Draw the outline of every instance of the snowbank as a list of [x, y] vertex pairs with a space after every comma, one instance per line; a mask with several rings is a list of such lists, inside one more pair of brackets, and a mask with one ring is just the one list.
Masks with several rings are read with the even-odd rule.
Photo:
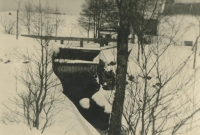
[[83, 108], [88, 109], [90, 108], [90, 99], [88, 98], [84, 98], [80, 100], [79, 103]]
[[92, 97], [92, 98], [96, 103], [98, 105], [104, 108], [104, 112], [110, 114], [112, 110], [112, 107], [110, 101], [111, 96], [113, 93], [113, 91], [111, 90], [105, 90], [101, 87], [103, 86], [101, 86], [98, 92], [95, 93]]
[[[6, 113], [10, 114], [11, 113], [3, 104], [3, 103], [10, 107], [15, 109], [17, 107], [11, 103], [9, 99], [12, 99], [17, 96], [16, 90], [16, 86], [18, 86], [17, 92], [22, 92], [27, 88], [18, 82], [16, 80], [15, 76], [17, 76], [17, 71], [22, 70], [24, 66], [26, 66], [30, 61], [25, 58], [20, 58], [16, 55], [17, 53], [24, 54], [28, 54], [32, 57], [38, 54], [40, 47], [39, 43], [35, 39], [18, 36], [20, 37], [17, 41], [15, 35], [7, 35], [0, 32], [0, 90], [0, 119], [5, 115], [2, 115]], [[56, 107], [63, 109], [54, 118], [55, 122], [49, 127], [45, 130], [44, 135], [83, 135], [99, 135], [99, 133], [80, 115], [78, 111], [73, 104], [69, 101], [67, 97], [61, 93], [62, 86], [57, 87], [58, 93], [60, 92], [61, 96], [65, 101]], [[36, 129], [30, 130], [22, 121], [18, 124], [12, 124], [5, 125], [0, 121], [0, 135], [41, 135], [40, 131], [34, 130]], [[58, 45], [60, 44], [54, 41], [53, 40], [49, 46], [55, 48], [51, 50], [58, 51], [58, 50], [54, 49], [59, 47], [53, 45]], [[54, 73], [54, 77], [56, 77], [55, 75]], [[50, 66], [51, 68], [51, 63]]]

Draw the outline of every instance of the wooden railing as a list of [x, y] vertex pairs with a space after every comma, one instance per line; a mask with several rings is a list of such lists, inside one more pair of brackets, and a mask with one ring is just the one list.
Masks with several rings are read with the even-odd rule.
[[30, 35], [22, 35], [20, 36], [34, 38], [38, 38], [46, 40], [60, 40], [60, 43], [63, 44], [64, 44], [64, 42], [65, 40], [70, 41], [80, 41], [80, 47], [83, 47], [83, 41], [92, 41], [100, 43], [100, 44], [102, 47], [104, 43], [107, 42], [117, 42], [117, 39], [113, 39], [99, 38], [88, 38], [72, 37], [60, 37], [50, 36], [46, 36]]

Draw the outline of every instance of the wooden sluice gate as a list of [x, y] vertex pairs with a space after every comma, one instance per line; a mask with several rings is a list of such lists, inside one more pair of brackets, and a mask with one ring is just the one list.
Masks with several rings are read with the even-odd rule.
[[[60, 50], [58, 54], [54, 56], [53, 57], [53, 69], [55, 73], [60, 80], [62, 84], [63, 88], [63, 92], [74, 104], [85, 119], [96, 128], [103, 130], [105, 130], [108, 128], [109, 118], [109, 114], [104, 113], [104, 108], [101, 107], [96, 104], [92, 99], [92, 95], [93, 95], [99, 90], [100, 86], [98, 82], [96, 81], [97, 71], [99, 63], [93, 63], [94, 58], [98, 56], [101, 50], [74, 49], [68, 48], [60, 48]], [[80, 100], [84, 98], [86, 98], [90, 99], [90, 107], [86, 109], [81, 106], [80, 104]], [[73, 60], [71, 61], [65, 61], [66, 59], [69, 60]], [[58, 61], [60, 60], [64, 60], [62, 62]], [[79, 61], [77, 62], [74, 61]]]
[[97, 64], [88, 64], [82, 63], [84, 64], [78, 63], [60, 63], [54, 62], [53, 68], [54, 72], [58, 75], [65, 74], [69, 73], [67, 74], [73, 74], [87, 72], [93, 74], [95, 74], [97, 70]]
[[[100, 87], [100, 85], [97, 81], [99, 62], [99, 61], [94, 62], [94, 59], [99, 55], [101, 50], [99, 49], [92, 49], [80, 48], [83, 47], [83, 41], [92, 41], [99, 42], [100, 44], [104, 42], [116, 42], [116, 39], [92, 39], [88, 38], [56, 37], [45, 37], [47, 36], [40, 37], [32, 35], [21, 35], [24, 36], [34, 38], [41, 38], [45, 40], [60, 40], [62, 44], [63, 42], [64, 44], [64, 40], [76, 41], [80, 41], [80, 47], [78, 48], [59, 48], [59, 52], [58, 53], [53, 55], [52, 58], [52, 67], [54, 72], [61, 82], [61, 83], [63, 87], [63, 94], [65, 94], [74, 104], [77, 108], [81, 115], [92, 125], [96, 128], [100, 130], [107, 130], [108, 128], [109, 122], [109, 118], [110, 114], [104, 112], [104, 108], [98, 105], [97, 104], [92, 98], [92, 97], [95, 93], [99, 91]], [[89, 108], [85, 108], [81, 106], [80, 101], [85, 98], [89, 99]], [[114, 47], [109, 47], [112, 48]]]
[[[60, 50], [58, 54], [55, 55], [57, 56], [53, 56], [53, 68], [54, 72], [58, 75], [62, 74], [66, 74], [83, 73], [89, 73], [94, 74], [98, 71], [97, 70], [98, 63], [94, 63], [93, 60], [98, 54], [99, 56], [100, 50], [90, 50], [84, 49], [66, 48], [60, 48]], [[77, 60], [79, 61], [74, 61]]]

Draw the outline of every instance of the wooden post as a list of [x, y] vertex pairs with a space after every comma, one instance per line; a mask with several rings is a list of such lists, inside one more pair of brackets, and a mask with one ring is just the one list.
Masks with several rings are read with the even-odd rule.
[[17, 10], [17, 17], [16, 30], [16, 38], [18, 41], [18, 16], [19, 10]]
[[64, 44], [64, 40], [61, 40], [60, 43], [63, 44]]
[[104, 45], [104, 41], [100, 41], [100, 47], [103, 47]]
[[81, 39], [80, 43], [80, 47], [83, 47], [83, 41]]

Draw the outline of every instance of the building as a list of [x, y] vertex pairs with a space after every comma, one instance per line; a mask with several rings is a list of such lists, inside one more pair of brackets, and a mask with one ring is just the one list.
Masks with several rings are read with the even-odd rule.
[[[195, 44], [198, 36], [200, 35], [200, 9], [200, 2], [195, 1], [190, 3], [184, 1], [178, 0], [167, 0], [165, 4], [165, 7], [161, 17], [163, 17], [162, 21], [160, 23], [159, 29], [160, 35], [165, 35], [165, 37], [168, 37], [172, 39], [175, 45], [182, 45], [191, 46]], [[165, 34], [163, 33], [166, 32]]]

